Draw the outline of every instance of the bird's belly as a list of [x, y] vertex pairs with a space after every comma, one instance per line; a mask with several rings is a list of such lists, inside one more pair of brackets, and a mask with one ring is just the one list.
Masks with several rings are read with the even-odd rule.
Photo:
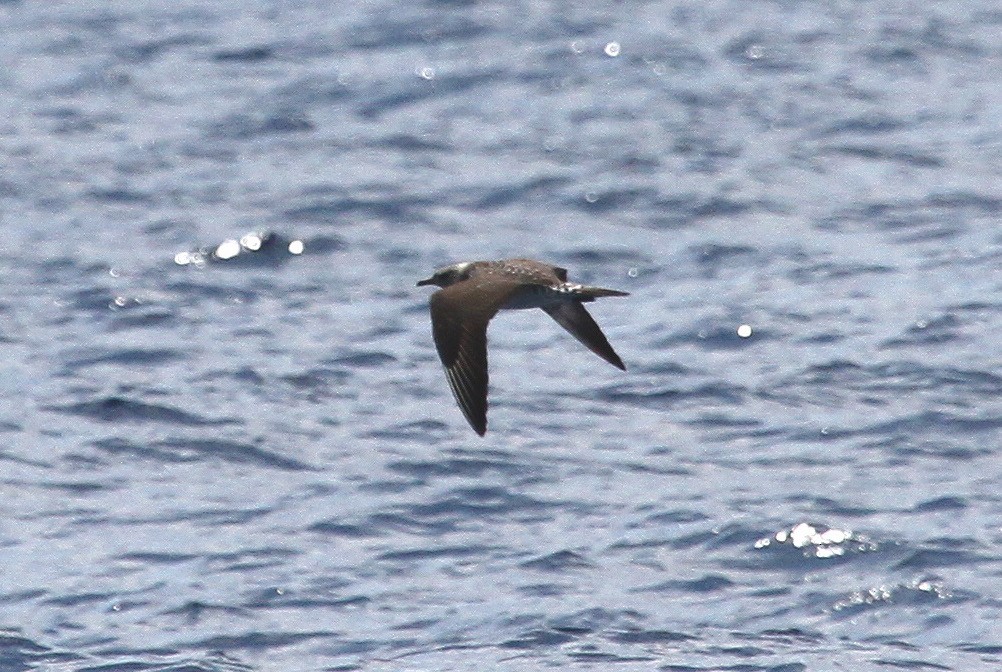
[[575, 300], [572, 291], [563, 291], [548, 287], [530, 287], [516, 293], [500, 308], [506, 310], [514, 310], [538, 308], [543, 308]]

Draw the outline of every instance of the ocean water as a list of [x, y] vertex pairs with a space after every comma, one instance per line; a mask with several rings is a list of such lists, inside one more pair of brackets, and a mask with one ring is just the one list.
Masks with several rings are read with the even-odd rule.
[[[589, 2], [116, 2], [5, 0], [0, 15], [0, 671], [189, 672], [363, 670], [1002, 670], [1002, 97], [1002, 13], [994, 2]], [[491, 323], [489, 434], [477, 438], [454, 405], [432, 343], [426, 290], [413, 285], [445, 262], [532, 256], [569, 268], [571, 278], [631, 292], [589, 308], [629, 368], [623, 373], [596, 358], [539, 311], [505, 313]]]

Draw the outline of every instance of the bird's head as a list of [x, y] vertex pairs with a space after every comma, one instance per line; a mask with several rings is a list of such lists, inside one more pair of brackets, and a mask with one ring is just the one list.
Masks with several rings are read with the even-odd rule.
[[433, 285], [444, 288], [465, 280], [470, 277], [473, 267], [472, 262], [463, 262], [437, 269], [431, 277], [417, 282], [417, 286]]

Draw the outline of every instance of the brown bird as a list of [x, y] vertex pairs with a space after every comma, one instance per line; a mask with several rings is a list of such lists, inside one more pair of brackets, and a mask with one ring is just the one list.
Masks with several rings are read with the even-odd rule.
[[567, 282], [567, 269], [527, 259], [509, 259], [498, 261], [479, 261], [458, 263], [438, 269], [432, 277], [418, 282], [417, 286], [434, 285], [443, 288], [432, 295], [430, 301], [433, 337], [451, 389], [460, 408], [473, 429], [482, 436], [486, 433], [488, 377], [486, 330], [489, 322], [499, 310], [540, 308], [594, 353], [622, 370], [627, 369], [583, 304], [605, 296], [628, 296], [627, 292]]

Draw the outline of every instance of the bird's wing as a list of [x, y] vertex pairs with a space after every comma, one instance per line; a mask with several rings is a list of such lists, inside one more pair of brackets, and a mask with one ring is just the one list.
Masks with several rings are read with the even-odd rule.
[[587, 311], [584, 306], [576, 302], [564, 302], [543, 308], [553, 319], [593, 352], [598, 355], [606, 361], [623, 370], [627, 369], [612, 347], [598, 325]]
[[519, 283], [496, 281], [482, 283], [475, 278], [450, 286], [434, 293], [430, 299], [433, 335], [437, 350], [446, 372], [446, 376], [455, 399], [472, 428], [482, 437], [486, 432], [487, 395], [488, 387], [487, 338], [486, 332], [489, 321], [519, 287]]

